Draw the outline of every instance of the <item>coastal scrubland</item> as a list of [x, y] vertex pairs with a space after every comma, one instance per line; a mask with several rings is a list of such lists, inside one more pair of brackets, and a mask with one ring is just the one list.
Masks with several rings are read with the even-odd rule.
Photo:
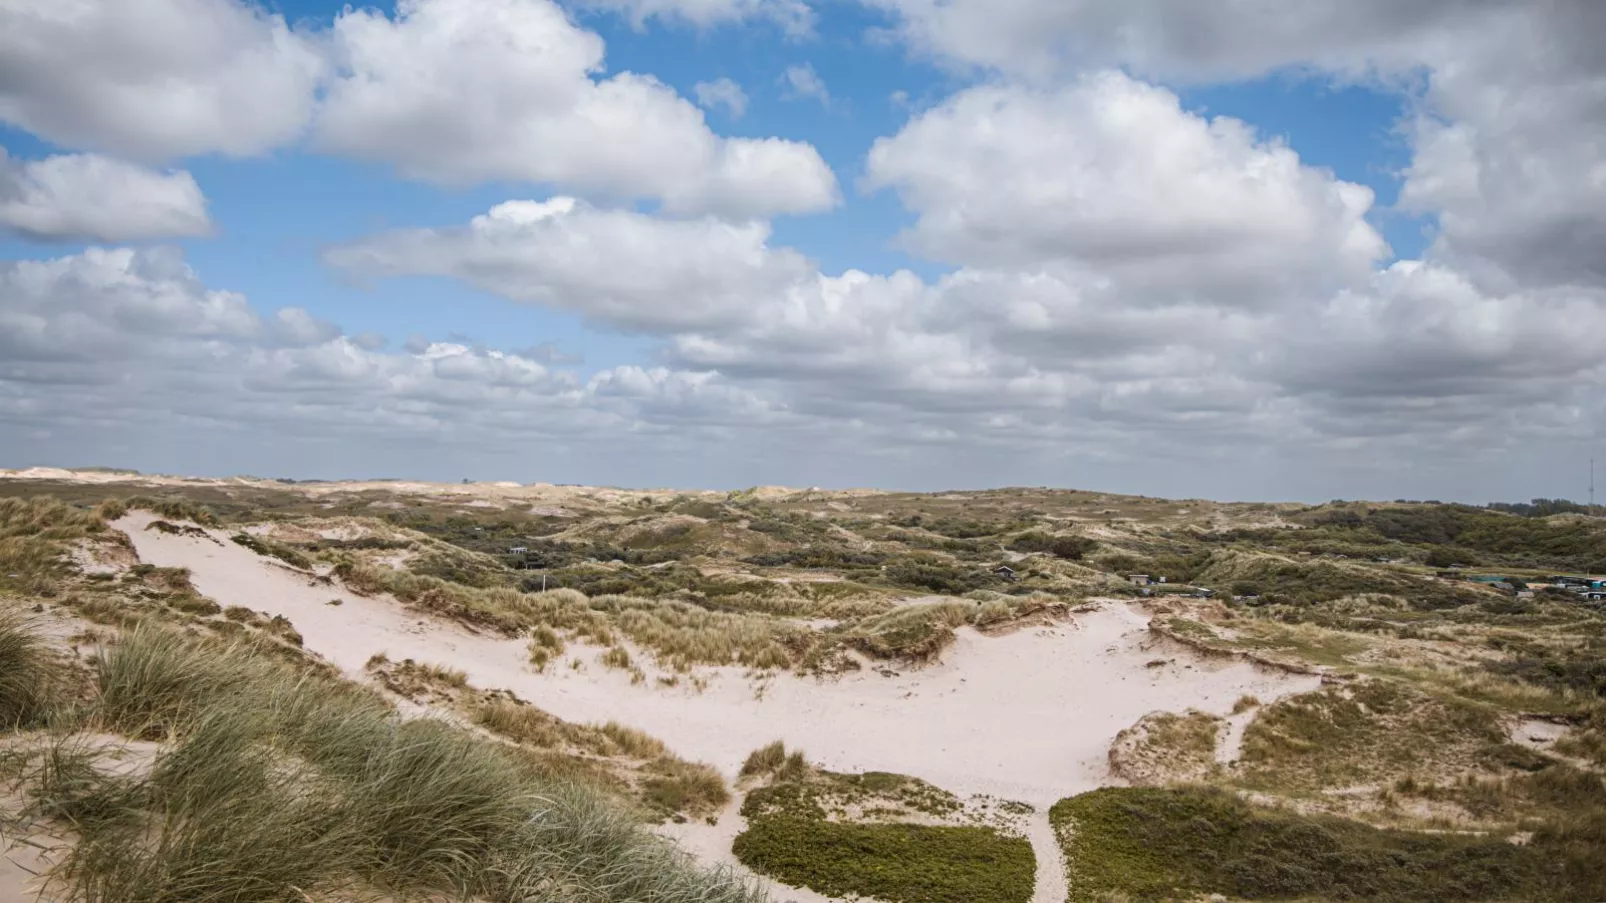
[[[494, 900], [559, 888], [572, 900], [759, 899], [753, 872], [838, 899], [1043, 901], [1045, 857], [1063, 857], [1068, 900], [1353, 900], [1570, 900], [1606, 898], [1606, 614], [1582, 595], [1550, 586], [1552, 575], [1606, 572], [1606, 520], [1552, 505], [1480, 507], [1429, 502], [1221, 503], [1028, 488], [934, 494], [768, 489], [690, 493], [548, 486], [306, 483], [58, 473], [0, 480], [0, 772], [13, 790], [0, 827], [5, 838], [49, 839], [48, 890], [61, 900], [402, 899], [432, 894]], [[562, 719], [505, 687], [476, 683], [457, 661], [378, 657], [353, 674], [307, 649], [302, 624], [198, 591], [188, 571], [142, 561], [120, 525], [133, 510], [153, 536], [246, 550], [338, 603], [374, 598], [434, 621], [519, 643], [530, 674], [612, 674], [639, 691], [696, 693], [714, 674], [744, 674], [758, 696], [774, 681], [888, 680], [940, 668], [963, 638], [1068, 626], [1099, 605], [1141, 609], [1154, 674], [1225, 660], [1320, 681], [1311, 691], [1144, 716], [1110, 742], [1107, 787], [1069, 787], [1061, 800], [974, 799], [909, 775], [825, 769], [794, 748], [767, 746], [722, 772], [628, 722]], [[741, 873], [688, 858], [648, 829], [741, 819], [727, 846]], [[1035, 819], [1051, 823], [1057, 850], [1027, 838]], [[1029, 732], [996, 743], [1032, 744]]]

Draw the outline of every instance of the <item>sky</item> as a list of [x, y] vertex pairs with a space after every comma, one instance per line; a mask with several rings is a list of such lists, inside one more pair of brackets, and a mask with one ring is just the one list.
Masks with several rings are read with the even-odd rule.
[[371, 6], [307, 0], [0, 0], [0, 467], [104, 465], [211, 476], [481, 480], [730, 489], [762, 484], [926, 490], [1024, 485], [1241, 500], [1584, 498], [1606, 411], [1606, 57], [1606, 6], [1590, 0], [1373, 0], [1296, 4], [1262, 0], [408, 0]]

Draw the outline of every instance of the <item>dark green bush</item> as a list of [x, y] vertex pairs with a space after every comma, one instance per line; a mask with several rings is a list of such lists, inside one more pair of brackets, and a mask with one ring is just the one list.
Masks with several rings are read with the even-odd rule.
[[1081, 536], [1056, 536], [1037, 531], [1032, 531], [1022, 534], [1010, 543], [1009, 549], [1025, 552], [1044, 552], [1065, 560], [1079, 560], [1099, 547], [1097, 541]]
[[1032, 896], [1035, 862], [1030, 845], [1025, 839], [1006, 837], [989, 828], [891, 824], [847, 824], [815, 820], [782, 818], [758, 820], [734, 840], [733, 851], [739, 860], [760, 873], [834, 897], [865, 896], [894, 903], [1026, 903]]
[[1105, 788], [1058, 802], [1050, 812], [1055, 826], [1068, 829], [1066, 847], [1072, 901], [1095, 901], [1122, 894], [1134, 901], [1175, 900], [1215, 893], [1249, 900], [1320, 899], [1399, 903], [1502, 900], [1565, 901], [1600, 899], [1602, 890], [1587, 865], [1555, 854], [1549, 843], [1518, 847], [1501, 839], [1383, 830], [1336, 817], [1308, 817], [1252, 806], [1227, 793], [1209, 789]]

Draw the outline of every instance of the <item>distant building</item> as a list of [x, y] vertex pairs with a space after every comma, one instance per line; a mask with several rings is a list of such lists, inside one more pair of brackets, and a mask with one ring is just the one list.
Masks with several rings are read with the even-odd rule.
[[1152, 582], [1150, 576], [1145, 574], [1128, 574], [1125, 578], [1134, 585], [1139, 586], [1147, 586]]
[[1016, 578], [1016, 571], [1007, 565], [999, 565], [993, 569], [992, 573], [1002, 579], [1013, 582]]
[[512, 547], [508, 549], [508, 554], [525, 554], [529, 551], [527, 547], [519, 546], [517, 547]]

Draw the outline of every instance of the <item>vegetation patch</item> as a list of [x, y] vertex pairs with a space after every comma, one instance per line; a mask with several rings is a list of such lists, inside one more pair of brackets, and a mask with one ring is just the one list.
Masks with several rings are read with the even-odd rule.
[[805, 777], [809, 769], [802, 750], [794, 750], [789, 753], [782, 741], [776, 741], [749, 753], [740, 770], [740, 776], [744, 778], [772, 776], [782, 780], [795, 780]]
[[1007, 837], [990, 828], [895, 824], [852, 824], [792, 818], [761, 819], [736, 838], [732, 849], [739, 860], [754, 870], [792, 885], [805, 887], [833, 897], [867, 896], [893, 903], [1026, 903], [1032, 896], [1035, 862], [1030, 844], [1022, 838]]
[[1186, 713], [1159, 712], [1146, 715], [1131, 727], [1120, 731], [1111, 745], [1108, 756], [1111, 773], [1135, 784], [1156, 784], [1203, 781], [1217, 769], [1215, 754], [1223, 723], [1221, 718], [1199, 711], [1191, 710]]
[[77, 839], [52, 876], [62, 899], [130, 903], [367, 898], [375, 887], [394, 899], [545, 899], [554, 886], [577, 889], [576, 900], [745, 903], [762, 898], [756, 889], [730, 876], [701, 870], [670, 845], [642, 831], [634, 814], [572, 779], [558, 777], [519, 747], [482, 738], [436, 719], [403, 720], [371, 691], [237, 647], [146, 628], [127, 634], [100, 657], [95, 698], [61, 722], [161, 741], [146, 769], [106, 769], [112, 758], [99, 734], [66, 734], [39, 744], [7, 742], [6, 770], [29, 805], [25, 817], [69, 827]]
[[0, 731], [11, 730], [36, 723], [48, 713], [52, 701], [60, 687], [62, 676], [59, 663], [19, 615], [0, 609]]
[[1016, 821], [1029, 807], [974, 797], [970, 806], [952, 794], [917, 778], [882, 772], [842, 774], [808, 768], [800, 751], [789, 751], [778, 741], [754, 751], [743, 765], [743, 779], [770, 779], [770, 783], [749, 791], [741, 810], [750, 827], [735, 841], [735, 855], [751, 868], [791, 884], [805, 886], [831, 896], [867, 896], [895, 903], [926, 903], [932, 901], [1025, 901], [1031, 896], [1035, 863], [1029, 842], [1019, 836]]
[[1307, 817], [1250, 805], [1223, 791], [1207, 789], [1105, 788], [1058, 802], [1050, 815], [1066, 851], [1071, 901], [1169, 901], [1218, 894], [1249, 900], [1364, 900], [1391, 903], [1512, 900], [1565, 901], [1600, 899], [1605, 891], [1599, 868], [1579, 859], [1578, 837], [1538, 836], [1526, 847], [1497, 838], [1384, 830], [1335, 817]]
[[1282, 699], [1265, 707], [1245, 731], [1237, 777], [1247, 788], [1296, 791], [1370, 783], [1390, 783], [1403, 776], [1454, 772], [1476, 767], [1483, 750], [1506, 740], [1497, 714], [1488, 707], [1430, 696], [1393, 681], [1367, 680]]

